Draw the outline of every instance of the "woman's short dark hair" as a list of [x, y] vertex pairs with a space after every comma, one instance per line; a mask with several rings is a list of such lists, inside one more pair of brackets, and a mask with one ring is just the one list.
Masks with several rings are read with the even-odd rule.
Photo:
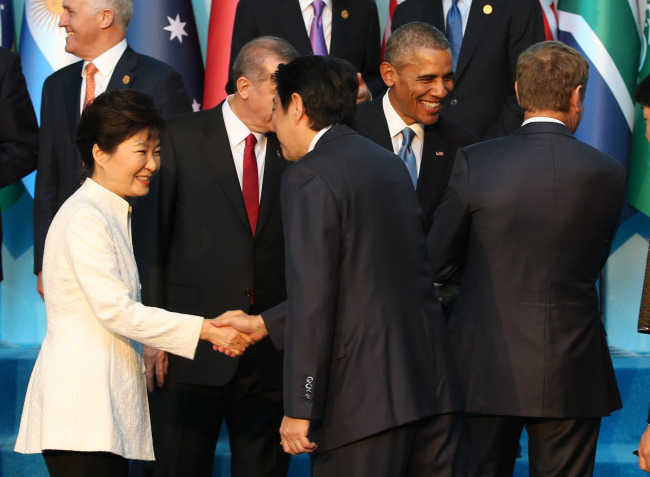
[[80, 152], [82, 163], [82, 177], [90, 177], [94, 170], [94, 160], [92, 151], [95, 144], [103, 151], [112, 154], [121, 143], [144, 130], [148, 130], [149, 138], [154, 139], [159, 137], [164, 127], [164, 122], [154, 105], [152, 98], [146, 94], [130, 90], [118, 90], [103, 93], [96, 97], [92, 103], [83, 111], [77, 131], [76, 140]]

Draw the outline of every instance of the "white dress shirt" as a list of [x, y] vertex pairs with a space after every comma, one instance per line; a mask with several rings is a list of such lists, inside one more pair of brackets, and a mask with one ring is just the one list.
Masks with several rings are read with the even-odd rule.
[[[457, 5], [461, 15], [462, 23], [462, 31], [464, 36], [466, 29], [467, 24], [472, 0], [458, 0]], [[452, 5], [452, 0], [443, 0], [443, 8], [445, 23], [446, 25], [446, 20], [448, 12]]]
[[[322, 14], [322, 22], [325, 41], [328, 52], [330, 51], [332, 26], [332, 0], [324, 0], [325, 5]], [[312, 4], [312, 0], [299, 0], [300, 7], [308, 36], [309, 36], [311, 29], [311, 24], [314, 17], [314, 12]]]
[[51, 224], [46, 240], [43, 267], [47, 331], [28, 385], [15, 451], [22, 453], [40, 453], [43, 449], [110, 452], [129, 459], [154, 460], [143, 360], [140, 354], [140, 343], [192, 359], [195, 353], [203, 322], [201, 317], [169, 312], [160, 308], [146, 307], [140, 303], [140, 281], [131, 243], [130, 208], [128, 202], [87, 178], [83, 185], [62, 205]]
[[[106, 90], [114, 70], [119, 60], [127, 48], [127, 41], [124, 39], [115, 46], [95, 58], [92, 62], [98, 70], [94, 76], [95, 82], [95, 92], [94, 97], [98, 96]], [[80, 94], [80, 111], [83, 111], [86, 89], [86, 66], [90, 61], [84, 61], [82, 69], [82, 84]]]
[[[403, 141], [402, 136], [402, 130], [408, 126], [402, 118], [401, 118], [392, 105], [389, 98], [390, 89], [384, 96], [382, 102], [384, 113], [388, 126], [394, 153], [398, 154]], [[422, 124], [418, 123], [414, 123], [409, 126], [415, 133], [411, 146], [416, 159], [418, 178], [420, 170], [424, 137], [424, 128]]]
[[532, 117], [526, 120], [522, 123], [522, 127], [523, 126], [530, 123], [537, 122], [552, 122], [560, 124], [566, 126], [563, 122], [555, 118], [546, 117], [542, 116], [538, 116], [536, 117]]
[[[248, 128], [236, 115], [229, 106], [229, 102], [234, 95], [230, 95], [227, 100], [223, 102], [222, 112], [234, 162], [240, 186], [241, 188], [243, 184], [243, 170], [245, 143], [246, 139], [251, 132]], [[261, 199], [265, 163], [266, 145], [267, 139], [265, 134], [259, 133], [253, 133], [257, 140], [255, 147], [255, 153], [257, 161], [259, 190], [259, 196]]]

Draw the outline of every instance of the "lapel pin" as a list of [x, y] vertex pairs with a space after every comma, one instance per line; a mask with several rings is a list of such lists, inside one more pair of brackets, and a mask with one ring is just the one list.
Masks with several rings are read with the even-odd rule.
[[124, 75], [122, 79], [123, 84], [125, 85], [129, 84], [131, 79], [129, 75]]
[[436, 151], [435, 155], [438, 156], [444, 156], [444, 151]]
[[484, 6], [483, 9], [484, 14], [489, 15], [493, 12], [493, 7], [489, 4], [488, 4]]
[[349, 15], [349, 12], [346, 10], [342, 10], [341, 13], [341, 17], [344, 19], [348, 19]]

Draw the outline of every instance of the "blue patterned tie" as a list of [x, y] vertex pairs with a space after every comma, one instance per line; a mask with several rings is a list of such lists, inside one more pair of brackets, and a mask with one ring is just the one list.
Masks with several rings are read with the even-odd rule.
[[417, 173], [417, 165], [415, 155], [411, 146], [415, 133], [411, 128], [407, 127], [402, 130], [402, 144], [398, 152], [398, 156], [403, 160], [411, 177], [414, 187], [417, 188], [417, 182], [418, 178]]
[[457, 4], [458, 0], [452, 0], [452, 5], [447, 15], [447, 37], [449, 41], [451, 50], [453, 57], [453, 68], [456, 70], [463, 37], [462, 30], [462, 18]]
[[322, 21], [322, 17], [323, 9], [325, 5], [323, 0], [314, 0], [312, 3], [314, 14], [311, 25], [310, 32], [310, 41], [314, 55], [328, 56], [328, 53], [324, 36]]

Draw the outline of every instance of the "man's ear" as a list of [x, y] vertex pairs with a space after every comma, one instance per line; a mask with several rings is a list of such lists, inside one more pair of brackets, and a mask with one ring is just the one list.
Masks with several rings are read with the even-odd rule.
[[236, 82], [236, 90], [242, 99], [248, 99], [252, 85], [251, 81], [247, 77], [241, 76], [243, 77], [238, 78]]
[[304, 104], [302, 98], [299, 93], [293, 92], [291, 98], [291, 103], [294, 109], [293, 114], [295, 124], [298, 124], [305, 116], [305, 111]]
[[114, 14], [113, 10], [108, 9], [104, 9], [101, 13], [100, 28], [104, 29], [108, 28], [112, 26], [114, 22]]
[[572, 92], [570, 102], [571, 109], [575, 112], [579, 112], [581, 108], [580, 109], [581, 103], [581, 95], [583, 86], [582, 85], [578, 85]]
[[390, 63], [384, 62], [380, 66], [380, 70], [381, 76], [384, 82], [388, 87], [392, 87], [395, 83], [394, 76], [396, 72], [393, 66]]
[[516, 80], [514, 85], [516, 96], [516, 98], [519, 105], [520, 103], [518, 91], [518, 84]]

